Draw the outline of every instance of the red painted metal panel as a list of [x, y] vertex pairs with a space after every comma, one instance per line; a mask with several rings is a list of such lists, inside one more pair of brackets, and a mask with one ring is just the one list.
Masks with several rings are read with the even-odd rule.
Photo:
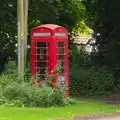
[[32, 29], [32, 31], [37, 29], [41, 28], [45, 29], [43, 28], [48, 29], [53, 31], [57, 29], [58, 30], [59, 29], [63, 30], [67, 32], [67, 29], [61, 26], [53, 24], [44, 24], [39, 26], [38, 26]]

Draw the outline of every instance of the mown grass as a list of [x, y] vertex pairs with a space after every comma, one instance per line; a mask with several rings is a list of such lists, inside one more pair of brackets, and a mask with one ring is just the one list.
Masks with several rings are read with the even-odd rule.
[[116, 112], [120, 112], [120, 108], [110, 105], [105, 104], [105, 103], [87, 100], [80, 100], [80, 102], [76, 105], [65, 107], [59, 107], [43, 108], [12, 108], [0, 107], [0, 120], [56, 120], [58, 118], [71, 118], [76, 115], [81, 115], [98, 114], [110, 114]]

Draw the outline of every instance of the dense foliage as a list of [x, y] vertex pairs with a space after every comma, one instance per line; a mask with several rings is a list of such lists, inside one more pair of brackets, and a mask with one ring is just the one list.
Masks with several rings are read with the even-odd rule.
[[120, 8], [119, 6], [120, 2], [119, 0], [93, 0], [87, 0], [86, 4], [88, 19], [88, 24], [94, 31], [94, 36], [96, 36], [96, 45], [98, 49], [98, 52], [93, 52], [92, 57], [92, 65], [99, 66], [104, 66], [104, 65], [109, 67], [109, 71], [110, 69], [112, 73], [113, 72], [115, 80], [114, 82], [114, 86], [116, 86], [120, 85], [120, 73], [119, 75], [120, 69], [120, 60], [119, 62], [120, 56], [120, 33], [119, 35], [120, 27], [120, 16], [119, 12]]
[[114, 82], [115, 80], [112, 72], [108, 70], [108, 68], [107, 67], [97, 68], [93, 67], [87, 68], [81, 67], [77, 65], [73, 65], [70, 72], [70, 93], [73, 95], [80, 95], [78, 96], [82, 95], [84, 96], [88, 95], [86, 96], [97, 95], [104, 95], [109, 93], [113, 91], [115, 91]]
[[[28, 20], [29, 26], [29, 33], [31, 28], [41, 24], [52, 23], [61, 25], [68, 28], [69, 32], [88, 32], [88, 28], [86, 27], [85, 22], [94, 31], [94, 35], [96, 42], [93, 46], [97, 48], [97, 52], [93, 48], [93, 52], [89, 55], [83, 51], [78, 52], [77, 46], [73, 44], [73, 39], [71, 39], [73, 34], [70, 34], [69, 38], [69, 44], [70, 74], [70, 91], [75, 93], [88, 94], [88, 95], [95, 94], [103, 94], [107, 93], [112, 90], [112, 91], [120, 89], [120, 64], [119, 60], [120, 56], [120, 33], [119, 35], [120, 27], [120, 18], [119, 9], [120, 9], [119, 5], [120, 1], [118, 0], [79, 0], [81, 1], [75, 0], [34, 0], [29, 0], [29, 22]], [[17, 49], [15, 45], [17, 42], [16, 36], [17, 36], [17, 0], [5, 0], [0, 2], [0, 71], [2, 71], [5, 64], [8, 61], [9, 57], [13, 59], [17, 59], [15, 50]], [[8, 83], [14, 86], [17, 86], [17, 83], [13, 84], [13, 82], [9, 83], [14, 80], [13, 74], [6, 73], [5, 76], [3, 73], [0, 77], [3, 81], [8, 80], [8, 81], [0, 84], [0, 86], [5, 86], [6, 83]], [[30, 41], [28, 38], [28, 45]], [[27, 82], [29, 80], [26, 78]], [[4, 91], [5, 94], [8, 93]], [[49, 20], [48, 18], [49, 15]]]
[[63, 106], [67, 105], [76, 104], [76, 101], [70, 98], [66, 98], [65, 95], [65, 87], [62, 87], [58, 84], [57, 84], [55, 89], [54, 89], [50, 86], [45, 83], [40, 86], [37, 84], [33, 86], [32, 85], [30, 82], [19, 83], [18, 79], [17, 81], [16, 67], [15, 62], [10, 61], [7, 65], [4, 73], [0, 75], [0, 105], [6, 106], [17, 107], [42, 107], [59, 106]]
[[[57, 24], [64, 26], [70, 30], [68, 31], [77, 30], [79, 30], [78, 29], [82, 32], [86, 29], [86, 27], [84, 23], [85, 15], [85, 8], [82, 3], [82, 2], [75, 0], [65, 0], [67, 1], [61, 0], [29, 0], [29, 14], [28, 21], [29, 31], [30, 33], [30, 29], [41, 24], [42, 24], [50, 23]], [[16, 35], [17, 37], [17, 1], [15, 0], [5, 0], [0, 2], [0, 59], [0, 67], [2, 71], [2, 69], [4, 65], [7, 61], [10, 56], [12, 59], [16, 59], [16, 55], [15, 51], [16, 49], [15, 45], [17, 42]], [[30, 43], [30, 39], [28, 39], [28, 44]], [[79, 29], [80, 27], [83, 29]], [[49, 16], [49, 20], [48, 18]]]

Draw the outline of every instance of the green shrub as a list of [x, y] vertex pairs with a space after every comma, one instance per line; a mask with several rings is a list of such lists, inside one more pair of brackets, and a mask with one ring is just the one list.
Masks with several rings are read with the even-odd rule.
[[[68, 98], [66, 100], [65, 95], [65, 88], [60, 86], [58, 83], [55, 89], [53, 89], [48, 84], [54, 76], [51, 74], [47, 76], [46, 77], [46, 82], [41, 83], [43, 84], [38, 84], [36, 81], [37, 85], [32, 86], [30, 82], [31, 81], [26, 80], [26, 82], [20, 83], [18, 82], [17, 77], [16, 71], [15, 62], [8, 62], [8, 63], [6, 66], [5, 72], [1, 74], [0, 79], [0, 105], [6, 106], [9, 107], [9, 106], [12, 107], [42, 107], [57, 106], [61, 106], [75, 104], [74, 100], [72, 100]], [[60, 71], [60, 66], [58, 63], [58, 67], [55, 67], [53, 71], [54, 72], [55, 70]], [[36, 78], [35, 81], [37, 80]]]
[[21, 91], [20, 86], [17, 82], [13, 82], [12, 84], [6, 86], [3, 90], [3, 96], [4, 96], [9, 100], [11, 100], [16, 99], [14, 100], [18, 99], [19, 95]]
[[5, 66], [5, 70], [0, 76], [0, 89], [4, 89], [3, 88], [7, 86], [5, 85], [10, 85], [11, 84], [15, 81], [16, 83], [17, 79], [17, 74], [16, 70], [17, 72], [17, 67], [15, 62], [13, 61], [9, 61]]
[[55, 87], [57, 88], [55, 89], [50, 88], [52, 87], [44, 86], [40, 88], [36, 87], [36, 86], [34, 87], [27, 83], [20, 84], [18, 83], [13, 83], [4, 88], [3, 92], [3, 96], [9, 101], [14, 101], [15, 103], [13, 105], [17, 104], [17, 107], [19, 102], [21, 104], [18, 106], [34, 107], [41, 107], [58, 106], [62, 106], [70, 104], [72, 104], [71, 100], [69, 103], [69, 99], [67, 99], [63, 96], [65, 95], [65, 91], [63, 88], [62, 90], [60, 86]]
[[97, 95], [106, 94], [111, 91], [113, 90], [114, 82], [114, 78], [113, 73], [109, 71], [106, 67], [98, 68], [93, 67], [89, 68], [84, 68], [82, 67], [80, 68], [76, 66], [72, 67], [72, 68], [70, 72], [70, 91], [72, 94], [87, 95]]
[[5, 69], [4, 73], [9, 74], [10, 76], [10, 74], [16, 77], [17, 77], [17, 71], [16, 73], [17, 69], [17, 65], [15, 61], [8, 61], [6, 65], [5, 64]]
[[15, 78], [14, 75], [8, 74], [10, 75], [6, 74], [2, 74], [0, 77], [0, 88], [6, 87], [5, 86], [10, 84], [16, 80], [16, 76]]
[[65, 87], [61, 87], [58, 83], [57, 87], [53, 90], [52, 101], [53, 101], [53, 105], [57, 105], [61, 106], [65, 104], [65, 96], [64, 98], [65, 92]]
[[4, 104], [2, 104], [2, 106], [7, 107], [24, 107], [24, 104], [19, 100], [14, 100], [10, 101], [6, 100]]

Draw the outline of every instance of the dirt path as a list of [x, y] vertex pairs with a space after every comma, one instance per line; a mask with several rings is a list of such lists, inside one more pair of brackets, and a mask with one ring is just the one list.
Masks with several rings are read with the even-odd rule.
[[[120, 113], [117, 113], [117, 114], [106, 116], [102, 115], [92, 116], [85, 117], [75, 116], [73, 120], [120, 120]], [[107, 104], [115, 105], [116, 106], [120, 106], [120, 95], [119, 97], [113, 96], [108, 96], [100, 99], [96, 98], [91, 98], [92, 100], [96, 100], [101, 101]]]
[[88, 98], [88, 99], [101, 101], [105, 103], [113, 105], [120, 106], [120, 94], [113, 94], [115, 95], [111, 95], [100, 97], [92, 97]]
[[120, 112], [119, 114], [110, 116], [100, 116], [102, 115], [98, 116], [92, 116], [84, 117], [76, 116], [72, 119], [75, 120], [120, 120]]
[[75, 116], [71, 119], [55, 119], [58, 120], [120, 120], [120, 113], [116, 113], [118, 114], [110, 115], [105, 115], [107, 116], [103, 115], [94, 115], [96, 116], [92, 115], [83, 117], [81, 116]]
[[[77, 116], [76, 116], [71, 120], [120, 120], [120, 113], [115, 113], [117, 114], [105, 116], [103, 115], [99, 115], [93, 116], [93, 115], [85, 117]], [[119, 95], [115, 94], [113, 95], [111, 95], [104, 97], [99, 98], [95, 97], [89, 97], [88, 99], [101, 101], [107, 104], [116, 105], [114, 106], [119, 106], [120, 108], [120, 93]]]

